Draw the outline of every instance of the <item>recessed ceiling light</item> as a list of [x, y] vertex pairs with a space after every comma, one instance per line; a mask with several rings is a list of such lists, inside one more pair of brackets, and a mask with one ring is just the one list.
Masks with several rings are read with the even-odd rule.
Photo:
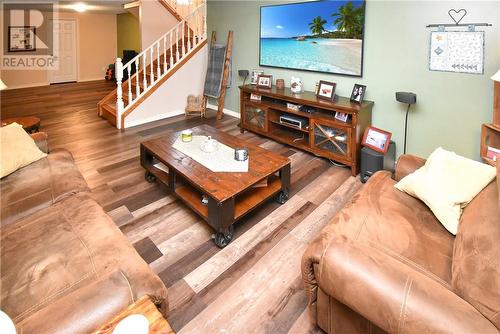
[[83, 12], [87, 10], [88, 6], [86, 4], [82, 3], [77, 3], [73, 5], [73, 9], [78, 12]]

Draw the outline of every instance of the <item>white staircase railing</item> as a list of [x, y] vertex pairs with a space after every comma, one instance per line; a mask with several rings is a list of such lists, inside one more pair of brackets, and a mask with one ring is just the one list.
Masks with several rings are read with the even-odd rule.
[[207, 39], [206, 14], [206, 2], [203, 2], [174, 27], [154, 42], [151, 45], [125, 64], [123, 64], [121, 58], [117, 58], [115, 66], [115, 73], [117, 85], [116, 120], [116, 124], [117, 128], [121, 128], [121, 122], [122, 116], [162, 79], [180, 62], [191, 53], [201, 43]]

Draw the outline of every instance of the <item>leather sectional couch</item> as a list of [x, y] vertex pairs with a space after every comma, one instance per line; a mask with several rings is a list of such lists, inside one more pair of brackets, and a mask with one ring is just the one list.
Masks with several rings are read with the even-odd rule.
[[[98, 203], [93, 199], [85, 181], [76, 166], [70, 153], [62, 148], [53, 151], [46, 157], [9, 175], [1, 180], [1, 270], [1, 299], [0, 308], [12, 318], [19, 333], [88, 333], [97, 329], [115, 316], [140, 297], [148, 294], [166, 317], [167, 309], [167, 290], [162, 282], [142, 259]], [[43, 150], [48, 150], [44, 133], [34, 134], [37, 145]]]
[[482, 333], [499, 333], [500, 325], [500, 165], [497, 169], [497, 178], [479, 193], [464, 210], [456, 237], [447, 232], [428, 208], [420, 201], [394, 188], [396, 182], [423, 165], [425, 161], [416, 157], [407, 155], [399, 159], [394, 177], [388, 172], [377, 172], [363, 188], [335, 218], [331, 221], [311, 244], [303, 255], [302, 274], [309, 300], [310, 310], [319, 327], [328, 333]]

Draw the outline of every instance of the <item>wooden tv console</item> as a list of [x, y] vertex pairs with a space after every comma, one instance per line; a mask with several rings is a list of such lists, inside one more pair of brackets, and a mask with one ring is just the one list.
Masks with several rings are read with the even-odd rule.
[[[359, 166], [361, 143], [365, 128], [371, 125], [372, 108], [374, 103], [370, 101], [365, 101], [361, 104], [351, 103], [349, 99], [344, 97], [338, 97], [334, 102], [318, 99], [314, 93], [306, 91], [300, 94], [295, 94], [288, 88], [278, 91], [274, 85], [271, 89], [258, 88], [254, 85], [240, 86], [240, 97], [241, 131], [248, 130], [280, 142], [312, 153], [318, 156], [327, 158], [351, 167], [353, 177], [359, 173]], [[280, 116], [290, 116], [302, 122], [302, 128], [280, 122]], [[308, 107], [313, 112], [297, 111], [287, 108], [287, 103]], [[347, 113], [349, 115], [346, 122], [335, 119], [335, 112]], [[251, 93], [261, 97], [261, 101], [250, 100]]]

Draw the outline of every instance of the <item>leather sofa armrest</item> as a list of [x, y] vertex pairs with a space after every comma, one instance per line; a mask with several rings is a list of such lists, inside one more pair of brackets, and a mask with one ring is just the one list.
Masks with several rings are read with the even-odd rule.
[[46, 133], [44, 132], [39, 132], [31, 134], [31, 136], [40, 150], [45, 153], [49, 153], [48, 147], [48, 143], [47, 139], [48, 137]]
[[350, 308], [387, 332], [395, 333], [498, 333], [497, 328], [472, 306], [449, 289], [447, 284], [419, 267], [404, 259], [391, 256], [387, 251], [339, 236], [332, 240], [324, 252], [318, 266], [317, 277], [319, 287], [327, 294]]
[[131, 291], [131, 286], [125, 274], [121, 271], [115, 271], [106, 276], [101, 279], [83, 287], [49, 304], [44, 308], [38, 311], [16, 324], [18, 333], [36, 333], [40, 334], [59, 333], [89, 333], [96, 330], [124, 310], [135, 301]]
[[401, 155], [398, 160], [396, 164], [395, 172], [393, 177], [395, 181], [399, 181], [407, 175], [412, 173], [416, 170], [424, 165], [426, 161], [425, 159], [412, 155]]

